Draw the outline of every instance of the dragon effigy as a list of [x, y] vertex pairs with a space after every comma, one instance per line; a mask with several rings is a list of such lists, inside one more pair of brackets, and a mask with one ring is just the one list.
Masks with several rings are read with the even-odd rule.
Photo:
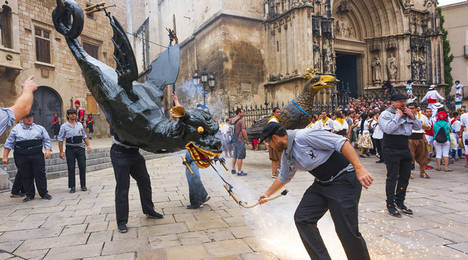
[[[289, 104], [282, 109], [279, 119], [281, 125], [287, 129], [299, 129], [303, 128], [309, 124], [311, 120], [313, 102], [316, 95], [320, 90], [334, 86], [337, 81], [336, 77], [332, 75], [321, 75], [311, 69], [307, 69], [304, 78], [307, 79], [302, 93]], [[247, 131], [249, 138], [258, 138], [268, 121], [268, 117], [264, 117], [251, 126]]]
[[83, 48], [77, 38], [81, 34], [84, 24], [84, 18], [83, 11], [74, 0], [57, 0], [57, 6], [53, 12], [52, 17], [56, 30], [64, 36], [70, 49], [81, 69], [88, 88], [96, 100], [105, 115], [107, 120], [122, 142], [139, 147], [150, 152], [156, 152], [162, 149], [171, 150], [183, 150], [188, 143], [192, 143], [194, 148], [200, 152], [204, 151], [212, 156], [221, 154], [221, 141], [214, 136], [218, 130], [218, 125], [207, 111], [196, 109], [186, 111], [183, 107], [178, 107], [177, 112], [179, 119], [175, 121], [167, 120], [162, 102], [164, 89], [167, 85], [175, 83], [178, 76], [180, 63], [180, 48], [177, 42], [173, 45], [172, 40], [176, 39], [175, 35], [171, 38], [171, 44], [150, 66], [145, 73], [146, 79], [144, 83], [136, 82], [139, 78], [138, 70], [133, 50], [124, 30], [116, 18], [105, 11], [113, 30], [114, 58], [116, 65], [115, 69], [92, 57]]

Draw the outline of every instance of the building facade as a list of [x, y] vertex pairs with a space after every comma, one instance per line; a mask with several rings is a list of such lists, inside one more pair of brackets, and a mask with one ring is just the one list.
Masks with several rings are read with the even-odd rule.
[[[454, 57], [452, 64], [451, 62], [452, 72], [452, 76], [454, 80], [460, 80], [462, 85], [468, 86], [468, 20], [465, 18], [468, 13], [468, 1], [464, 1], [459, 3], [448, 5], [441, 7], [445, 22], [444, 27], [448, 32], [448, 39], [450, 43], [451, 53]], [[468, 98], [468, 87], [464, 87], [464, 93], [465, 103]], [[451, 93], [455, 93], [453, 89]]]
[[[17, 1], [2, 1], [1, 18], [0, 73], [0, 106], [5, 107], [11, 106], [21, 91], [21, 83], [30, 76], [34, 76], [35, 81], [40, 86], [34, 95], [35, 99], [32, 109], [35, 115], [35, 121], [43, 126], [50, 132], [54, 112], [58, 113], [63, 122], [65, 118], [65, 111], [70, 108], [75, 100], [79, 100], [87, 113], [92, 113], [95, 118], [95, 131], [97, 135], [108, 135], [108, 126], [94, 99], [87, 88], [79, 67], [72, 55], [63, 36], [55, 31], [52, 20], [52, 12], [56, 5], [56, 0], [19, 0]], [[112, 37], [113, 33], [108, 20], [103, 13], [96, 13], [90, 16], [86, 16], [84, 30], [79, 39], [83, 46], [91, 55], [114, 67]], [[109, 5], [115, 4], [117, 6], [109, 10], [121, 20], [126, 27], [126, 9], [124, 0], [111, 0], [105, 2]], [[76, 1], [83, 9], [99, 1], [93, 1], [78, 0]]]
[[[417, 86], [426, 86], [430, 84], [443, 84], [443, 59], [441, 41], [440, 18], [437, 11], [437, 1], [431, 0], [234, 0], [185, 1], [183, 6], [179, 1], [161, 0], [157, 1], [139, 0], [134, 2], [146, 16], [132, 17], [134, 31], [147, 21], [149, 30], [145, 37], [149, 39], [146, 57], [154, 59], [167, 43], [165, 28], [176, 28], [182, 50], [182, 60], [178, 86], [193, 101], [201, 102], [201, 95], [190, 94], [190, 88], [197, 89], [190, 80], [195, 72], [207, 71], [215, 76], [216, 85], [208, 95], [208, 102], [212, 107], [285, 102], [294, 98], [301, 90], [304, 83], [303, 74], [307, 68], [312, 68], [321, 73], [334, 73], [354, 97], [381, 87], [387, 79], [397, 86], [403, 85], [408, 80], [413, 80]], [[330, 93], [323, 91], [318, 98], [324, 102]]]

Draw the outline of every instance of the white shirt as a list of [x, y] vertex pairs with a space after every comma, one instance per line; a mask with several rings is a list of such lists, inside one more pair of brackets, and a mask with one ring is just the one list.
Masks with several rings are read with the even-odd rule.
[[328, 130], [332, 130], [332, 125], [333, 119], [332, 121], [329, 117], [328, 119], [325, 123], [320, 119], [316, 122], [317, 126], [319, 129]]
[[456, 85], [453, 85], [452, 88], [456, 90], [456, 94], [458, 94], [462, 95], [463, 93], [463, 88], [464, 86], [460, 84]]
[[334, 120], [333, 122], [332, 120], [333, 126], [333, 131], [339, 132], [340, 131], [344, 130], [348, 130], [349, 127], [347, 122], [346, 121], [345, 119], [342, 125], [338, 120]]
[[229, 129], [229, 125], [225, 123], [222, 123], [220, 126], [220, 130], [223, 135], [226, 135]]
[[274, 123], [279, 123], [279, 121], [275, 116], [271, 116], [273, 117], [270, 117], [267, 123], [276, 122]]
[[463, 125], [465, 127], [464, 132], [466, 134], [468, 134], [468, 112], [466, 114], [465, 112], [462, 116], [461, 114], [460, 120], [462, 126]]
[[436, 99], [446, 100], [436, 91], [438, 90], [430, 90], [430, 92], [429, 90], [423, 98], [422, 98], [421, 102], [425, 102], [424, 101], [429, 99], [433, 99], [438, 100]]
[[[419, 113], [414, 117], [420, 121], [422, 126], [430, 126], [429, 119], [424, 115], [420, 113]], [[425, 133], [425, 132], [423, 128], [422, 128], [418, 130], [412, 130], [412, 133]]]
[[459, 132], [461, 128], [461, 124], [460, 120], [456, 120], [450, 125], [452, 125], [452, 129], [457, 133]]
[[376, 121], [375, 126], [373, 122], [374, 127], [374, 131], [372, 137], [372, 138], [377, 139], [383, 139], [383, 132], [380, 127], [380, 125], [379, 125]]
[[320, 129], [318, 123], [318, 121], [314, 122], [312, 122], [305, 128], [314, 129]]

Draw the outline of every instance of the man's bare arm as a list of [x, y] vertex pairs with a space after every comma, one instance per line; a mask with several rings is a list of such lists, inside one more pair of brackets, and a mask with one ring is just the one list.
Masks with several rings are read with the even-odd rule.
[[356, 172], [357, 177], [362, 186], [367, 189], [372, 184], [373, 180], [373, 179], [369, 172], [362, 165], [356, 152], [352, 146], [349, 142], [350, 141], [346, 141], [343, 145], [341, 149], [341, 151], [343, 154], [353, 166]]
[[33, 94], [36, 89], [37, 89], [37, 85], [34, 81], [33, 77], [30, 77], [23, 83], [22, 88], [22, 92], [20, 96], [15, 102], [15, 103], [10, 109], [14, 112], [16, 121], [17, 122], [30, 112], [32, 105], [34, 97]]

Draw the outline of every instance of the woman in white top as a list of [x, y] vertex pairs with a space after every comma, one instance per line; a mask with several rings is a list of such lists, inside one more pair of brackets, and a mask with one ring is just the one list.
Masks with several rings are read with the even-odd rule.
[[374, 140], [375, 147], [377, 151], [379, 159], [376, 163], [382, 163], [384, 162], [383, 151], [382, 153], [383, 145], [383, 132], [378, 123], [378, 119], [380, 115], [378, 112], [374, 117], [374, 119], [371, 124], [371, 126], [374, 131], [372, 135], [372, 139]]
[[358, 139], [358, 146], [361, 150], [360, 155], [363, 158], [365, 153], [368, 157], [369, 155], [369, 150], [373, 148], [373, 146], [369, 131], [369, 124], [371, 120], [372, 119], [368, 119], [368, 115], [364, 113], [361, 117], [360, 135]]

